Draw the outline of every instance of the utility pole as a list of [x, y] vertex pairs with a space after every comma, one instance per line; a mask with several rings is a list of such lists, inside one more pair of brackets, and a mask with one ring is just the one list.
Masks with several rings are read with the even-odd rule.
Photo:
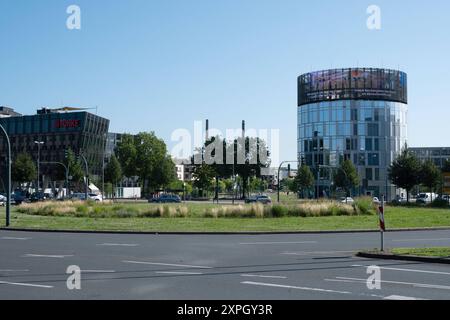
[[85, 164], [85, 201], [89, 200], [88, 199], [88, 195], [89, 181], [89, 172], [88, 163], [85, 157], [82, 153], [80, 153], [80, 157], [81, 157]]
[[8, 135], [6, 131], [2, 125], [0, 123], [0, 128], [4, 135], [6, 140], [7, 146], [7, 168], [6, 195], [7, 199], [6, 206], [6, 227], [10, 227], [10, 219], [11, 197], [11, 147], [10, 140]]

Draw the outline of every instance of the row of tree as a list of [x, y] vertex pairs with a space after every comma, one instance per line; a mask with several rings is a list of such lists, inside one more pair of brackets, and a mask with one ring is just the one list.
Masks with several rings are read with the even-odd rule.
[[[443, 186], [443, 172], [450, 172], [450, 161], [447, 161], [444, 168], [440, 169], [430, 159], [422, 163], [406, 146], [388, 169], [389, 180], [398, 188], [407, 190], [407, 200], [409, 203], [409, 195], [414, 188], [420, 185], [424, 186], [431, 192], [439, 192]], [[333, 175], [333, 182], [335, 187], [343, 189], [348, 195], [351, 190], [359, 186], [360, 179], [356, 168], [350, 160], [345, 160]], [[301, 192], [304, 198], [304, 193], [312, 188], [315, 182], [315, 177], [309, 166], [303, 165], [299, 167], [297, 177], [288, 182], [288, 190], [295, 192]]]
[[407, 190], [407, 202], [409, 202], [409, 197], [411, 192], [416, 186], [421, 185], [427, 188], [431, 192], [438, 192], [442, 190], [443, 186], [443, 172], [450, 172], [450, 163], [448, 160], [442, 169], [442, 170], [435, 165], [433, 161], [429, 160], [421, 163], [417, 157], [405, 146], [401, 153], [389, 168], [389, 177], [393, 184], [400, 188]]
[[265, 141], [259, 138], [249, 137], [240, 137], [232, 141], [228, 141], [219, 137], [212, 137], [206, 141], [203, 148], [197, 149], [190, 162], [194, 165], [193, 179], [194, 177], [194, 185], [199, 191], [199, 196], [203, 197], [206, 190], [214, 188], [215, 192], [215, 198], [218, 198], [219, 187], [220, 181], [228, 181], [236, 187], [235, 183], [231, 181], [238, 179], [240, 187], [238, 197], [243, 198], [247, 197], [250, 189], [261, 189], [265, 183], [262, 179], [262, 169], [270, 167], [269, 153]]
[[[359, 178], [358, 173], [353, 163], [349, 160], [344, 160], [341, 165], [333, 174], [333, 183], [335, 188], [339, 188], [345, 191], [348, 197], [351, 190], [359, 185]], [[313, 187], [316, 180], [315, 176], [309, 166], [302, 164], [298, 169], [297, 176], [293, 179], [287, 180], [287, 186], [288, 190], [300, 194], [303, 198], [307, 195], [305, 193], [310, 191]]]
[[[166, 145], [162, 139], [157, 138], [153, 132], [149, 133], [143, 132], [136, 135], [125, 134], [105, 168], [105, 182], [112, 184], [114, 188], [122, 181], [124, 177], [138, 177], [141, 186], [145, 195], [165, 187], [177, 180], [175, 165], [167, 151]], [[16, 184], [20, 185], [37, 180], [37, 172], [36, 163], [29, 154], [23, 153], [17, 155], [12, 164], [12, 179]], [[79, 158], [72, 150], [67, 150], [64, 163], [69, 169], [70, 181], [72, 185], [72, 190], [78, 188], [83, 191], [84, 178], [85, 174], [83, 165]], [[54, 180], [65, 181], [65, 172], [60, 168], [55, 168]]]

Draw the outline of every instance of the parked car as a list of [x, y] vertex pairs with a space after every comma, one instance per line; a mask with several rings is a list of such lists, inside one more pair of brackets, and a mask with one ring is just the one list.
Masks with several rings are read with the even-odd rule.
[[354, 199], [350, 197], [344, 197], [340, 199], [341, 203], [348, 204], [352, 204], [354, 203]]
[[103, 200], [102, 195], [95, 194], [91, 193], [92, 194], [88, 194], [89, 199], [92, 200], [96, 202], [103, 202]]
[[11, 196], [11, 202], [15, 204], [15, 205], [19, 205], [27, 201], [26, 195], [19, 191], [15, 191]]
[[0, 206], [5, 206], [6, 202], [7, 201], [6, 196], [5, 196], [1, 194], [0, 195]]
[[181, 199], [178, 195], [168, 194], [163, 194], [158, 197], [150, 199], [149, 200], [150, 203], [181, 203]]
[[86, 196], [85, 193], [73, 193], [70, 198], [72, 199], [70, 200], [75, 200], [84, 201], [86, 200]]
[[398, 204], [407, 203], [407, 198], [403, 196], [397, 195], [395, 199], [392, 201], [394, 204]]
[[267, 204], [271, 204], [272, 202], [271, 198], [266, 195], [255, 195], [257, 196], [252, 196], [246, 199], [245, 202], [248, 203], [258, 203]]
[[31, 195], [30, 200], [32, 202], [39, 202], [43, 201], [52, 200], [53, 199], [53, 195], [49, 193], [37, 192], [35, 192]]
[[433, 193], [421, 193], [417, 196], [416, 201], [416, 203], [421, 204], [428, 204], [432, 202], [433, 200], [437, 199], [438, 195], [437, 195]]
[[380, 204], [381, 202], [378, 197], [374, 197], [373, 199], [373, 203], [376, 204]]

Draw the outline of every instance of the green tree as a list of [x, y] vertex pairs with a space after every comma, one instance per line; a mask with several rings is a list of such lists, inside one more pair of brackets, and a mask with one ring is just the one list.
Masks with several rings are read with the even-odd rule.
[[85, 173], [83, 167], [81, 163], [77, 158], [74, 152], [70, 149], [68, 149], [66, 155], [66, 165], [68, 166], [69, 170], [69, 175], [73, 178], [70, 180], [76, 183], [83, 181], [83, 180]]
[[115, 150], [115, 154], [121, 165], [124, 176], [129, 178], [133, 177], [138, 176], [137, 159], [137, 142], [134, 136], [129, 134], [123, 134], [122, 137]]
[[297, 192], [301, 191], [302, 192], [302, 196], [304, 199], [305, 195], [305, 191], [307, 191], [313, 187], [315, 179], [313, 174], [309, 166], [305, 165], [301, 165], [298, 169], [298, 171], [297, 175], [294, 180], [294, 186], [295, 192]]
[[177, 181], [176, 168], [175, 164], [170, 156], [167, 155], [164, 159], [159, 169], [155, 171], [153, 177], [156, 181], [155, 180], [155, 185], [161, 186], [164, 188], [168, 186], [173, 182]]
[[350, 196], [350, 191], [355, 188], [359, 185], [359, 178], [358, 173], [355, 167], [351, 161], [347, 159], [348, 160], [344, 160], [334, 176], [334, 182], [335, 186], [341, 188], [345, 190], [347, 196]]
[[114, 191], [116, 188], [118, 183], [122, 182], [123, 177], [121, 165], [116, 156], [112, 155], [105, 169], [105, 181], [112, 184]]
[[193, 178], [194, 176], [194, 187], [198, 188], [199, 190], [199, 196], [202, 197], [204, 196], [204, 191], [209, 190], [213, 184], [213, 180], [216, 174], [214, 170], [208, 165], [199, 165], [194, 167]]
[[135, 136], [129, 135], [124, 135], [121, 140], [116, 149], [116, 155], [122, 167], [125, 177], [132, 177], [137, 176], [143, 189], [143, 193], [148, 195], [149, 193], [167, 185], [174, 179], [175, 171], [173, 162], [168, 158], [166, 145], [163, 140], [156, 137], [154, 132], [142, 132]]
[[442, 172], [450, 172], [450, 160], [448, 159], [447, 159], [444, 164], [442, 170]]
[[21, 152], [12, 163], [12, 180], [19, 184], [32, 181], [36, 179], [37, 171], [36, 166], [32, 158], [27, 154]]
[[420, 182], [421, 184], [429, 189], [431, 193], [435, 192], [438, 188], [438, 185], [441, 183], [442, 179], [442, 175], [441, 171], [431, 160], [427, 160], [421, 165], [420, 172]]
[[407, 192], [407, 202], [409, 202], [409, 196], [410, 192], [414, 187], [420, 183], [420, 178], [421, 166], [419, 161], [414, 154], [409, 151], [406, 144], [401, 153], [395, 160], [389, 168], [388, 170], [389, 174], [389, 178], [392, 182], [395, 185], [399, 188], [404, 188]]

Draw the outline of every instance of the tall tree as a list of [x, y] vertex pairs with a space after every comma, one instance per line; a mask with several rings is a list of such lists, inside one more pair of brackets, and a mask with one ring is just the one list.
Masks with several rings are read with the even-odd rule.
[[84, 166], [71, 149], [67, 149], [65, 163], [69, 170], [69, 175], [71, 178], [71, 182], [75, 185], [75, 189], [78, 189], [78, 191], [84, 190], [83, 186], [82, 188], [82, 184], [84, 181], [85, 171]]
[[133, 177], [138, 176], [137, 162], [137, 142], [134, 136], [129, 134], [124, 134], [122, 137], [115, 150], [115, 154], [121, 165], [122, 169], [124, 175], [129, 178]]
[[427, 160], [421, 165], [420, 172], [420, 183], [426, 187], [429, 188], [430, 192], [432, 193], [437, 190], [438, 185], [441, 183], [442, 179], [442, 175], [441, 171], [431, 160]]
[[194, 176], [194, 187], [198, 188], [200, 197], [204, 197], [204, 191], [210, 189], [213, 183], [213, 180], [216, 174], [214, 170], [208, 165], [198, 165], [194, 167], [193, 178]]
[[304, 194], [305, 190], [307, 191], [313, 187], [315, 178], [312, 172], [309, 167], [309, 166], [305, 165], [301, 165], [298, 170], [297, 176], [296, 176], [294, 180], [294, 184], [296, 191], [294, 192], [299, 192], [301, 189], [302, 193], [302, 197], [304, 198]]
[[152, 191], [154, 191], [161, 187], [166, 186], [171, 182], [175, 173], [174, 165], [172, 161], [168, 161], [167, 147], [163, 140], [159, 139], [154, 132], [142, 132], [135, 136], [127, 135], [123, 136], [115, 151], [119, 161], [121, 163], [124, 175], [128, 177], [132, 177], [137, 176], [143, 189], [143, 193], [148, 195]]
[[24, 153], [20, 153], [12, 163], [12, 180], [17, 183], [20, 184], [27, 182], [33, 181], [36, 177], [37, 172], [36, 165], [30, 155]]
[[414, 187], [420, 183], [420, 178], [421, 166], [419, 161], [413, 153], [408, 150], [407, 145], [405, 146], [400, 155], [399, 155], [388, 169], [389, 177], [393, 184], [400, 188], [404, 188], [407, 192], [407, 202], [409, 202], [409, 196], [410, 192]]
[[115, 190], [117, 186], [118, 182], [119, 184], [123, 178], [122, 169], [120, 164], [116, 156], [112, 155], [109, 162], [106, 167], [105, 170], [105, 181], [111, 183], [113, 187], [113, 190]]
[[344, 160], [334, 176], [334, 180], [335, 186], [344, 189], [346, 193], [347, 197], [350, 196], [350, 191], [355, 187], [359, 186], [359, 178], [358, 173], [355, 167], [351, 161], [347, 159], [348, 160]]
[[447, 159], [444, 164], [442, 170], [442, 172], [450, 172], [450, 160], [448, 159]]
[[164, 188], [168, 186], [172, 183], [176, 181], [177, 181], [176, 168], [175, 164], [172, 159], [171, 156], [167, 155], [164, 159], [160, 166], [159, 170], [156, 170], [154, 177], [156, 180], [156, 184], [163, 187]]

